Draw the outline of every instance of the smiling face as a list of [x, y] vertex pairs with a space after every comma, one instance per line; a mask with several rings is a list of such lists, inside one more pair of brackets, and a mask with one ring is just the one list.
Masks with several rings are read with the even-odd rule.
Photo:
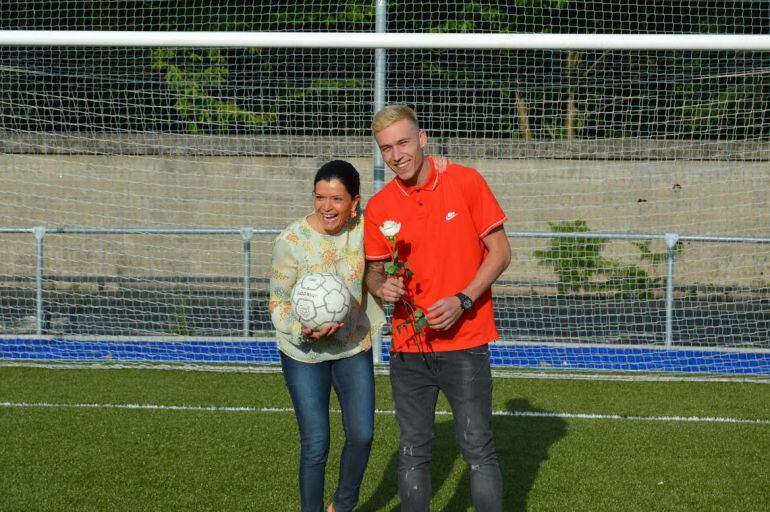
[[411, 119], [403, 118], [394, 122], [376, 133], [375, 137], [381, 152], [384, 161], [388, 166], [402, 181], [411, 186], [424, 184], [430, 173], [430, 167], [426, 164], [424, 150], [427, 140], [426, 134]]
[[360, 199], [359, 195], [352, 196], [345, 186], [340, 180], [334, 178], [328, 181], [322, 179], [315, 184], [314, 195], [314, 205], [315, 213], [312, 219], [311, 225], [320, 232], [330, 235], [336, 234], [343, 230], [348, 221], [356, 210]]

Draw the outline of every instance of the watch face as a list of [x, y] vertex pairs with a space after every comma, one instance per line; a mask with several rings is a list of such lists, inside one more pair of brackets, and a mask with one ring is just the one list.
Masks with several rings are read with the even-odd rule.
[[460, 299], [462, 310], [467, 311], [471, 309], [473, 304], [471, 299], [463, 294], [458, 294], [458, 298]]

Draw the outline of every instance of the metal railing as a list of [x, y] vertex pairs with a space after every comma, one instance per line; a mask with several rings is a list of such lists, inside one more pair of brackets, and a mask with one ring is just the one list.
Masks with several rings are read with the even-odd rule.
[[[29, 228], [0, 228], [0, 234], [32, 234], [35, 239], [35, 289], [36, 335], [44, 335], [44, 297], [45, 241], [47, 236], [54, 235], [82, 234], [103, 235], [182, 235], [189, 236], [208, 235], [241, 236], [242, 240], [243, 271], [242, 278], [243, 295], [242, 332], [244, 337], [248, 337], [251, 329], [251, 317], [250, 262], [252, 254], [251, 242], [254, 235], [278, 235], [281, 229], [259, 229], [250, 227], [236, 228], [148, 228], [142, 227], [124, 228], [68, 227], [49, 228], [38, 226]], [[675, 268], [675, 246], [680, 242], [719, 243], [740, 244], [744, 243], [759, 244], [770, 244], [770, 237], [689, 236], [672, 233], [655, 234], [625, 233], [563, 232], [523, 232], [507, 231], [508, 238], [554, 238], [577, 239], [626, 240], [642, 241], [655, 240], [664, 240], [667, 250], [666, 265], [665, 314], [665, 345], [669, 347], [673, 345], [673, 323]]]
[[241, 235], [243, 243], [243, 272], [242, 276], [243, 290], [243, 336], [248, 337], [250, 330], [250, 282], [251, 240], [256, 235], [276, 235], [280, 233], [281, 229], [258, 229], [249, 227], [239, 228], [111, 228], [71, 227], [49, 228], [39, 226], [31, 228], [0, 228], [0, 234], [17, 234], [30, 233], [34, 234], [36, 246], [35, 273], [36, 334], [43, 335], [43, 321], [44, 317], [43, 302], [44, 256], [45, 239], [47, 235], [74, 234], [125, 235]]

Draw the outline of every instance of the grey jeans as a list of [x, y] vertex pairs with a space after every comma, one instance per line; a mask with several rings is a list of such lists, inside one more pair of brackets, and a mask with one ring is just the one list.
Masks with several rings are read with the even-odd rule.
[[488, 344], [475, 348], [457, 351], [428, 353], [392, 353], [390, 360], [390, 376], [396, 415], [400, 430], [398, 482], [402, 512], [428, 512], [432, 493], [430, 474], [435, 412], [439, 389], [445, 394], [452, 410], [456, 437], [463, 457], [469, 468], [472, 502], [477, 512], [502, 512], [502, 480], [491, 429], [491, 410], [492, 384]]

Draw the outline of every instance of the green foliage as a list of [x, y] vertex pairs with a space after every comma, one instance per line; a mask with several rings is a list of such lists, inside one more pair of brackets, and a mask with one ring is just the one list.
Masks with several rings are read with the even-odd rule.
[[384, 265], [384, 271], [387, 276], [397, 277], [402, 275], [407, 278], [414, 274], [412, 272], [408, 267], [408, 262], [404, 261], [400, 261], [398, 258], [398, 250], [394, 250], [394, 253], [391, 260], [387, 261]]
[[416, 327], [417, 331], [422, 331], [428, 327], [429, 323], [422, 309], [416, 309], [414, 314]]
[[189, 302], [185, 300], [180, 304], [176, 305], [174, 310], [173, 321], [169, 329], [169, 333], [180, 336], [190, 336], [194, 334], [193, 329], [189, 320], [188, 312], [190, 308]]
[[[344, 118], [346, 113], [340, 112], [339, 108], [356, 108], [365, 101], [365, 92], [373, 89], [373, 81], [365, 79], [316, 79], [305, 82], [285, 80], [283, 91], [293, 91], [278, 99], [276, 104], [282, 107], [287, 104], [304, 105], [311, 109], [314, 116], [328, 116], [335, 120]], [[325, 126], [325, 130], [334, 131], [350, 136], [369, 136], [371, 132], [366, 124], [359, 127], [339, 123], [339, 126]]]
[[[650, 248], [651, 243], [647, 240], [642, 242], [632, 242], [632, 244], [640, 250], [640, 258], [653, 264], [654, 265], [665, 263], [667, 259], [667, 252], [652, 252]], [[683, 252], [683, 243], [678, 240], [674, 247], [674, 256], [677, 257], [681, 256]]]
[[606, 273], [606, 280], [598, 286], [597, 284], [597, 289], [604, 291], [616, 291], [622, 296], [629, 295], [639, 297], [651, 297], [655, 289], [661, 285], [661, 278], [657, 277], [651, 277], [647, 271], [636, 265], [621, 264], [613, 261], [608, 261], [609, 269]]
[[235, 100], [222, 93], [227, 82], [228, 64], [220, 49], [187, 49], [161, 48], [153, 51], [153, 66], [162, 72], [169, 88], [174, 93], [176, 111], [186, 124], [187, 132], [193, 134], [229, 133], [237, 126], [251, 128], [262, 127], [274, 121], [277, 115], [273, 112], [257, 113], [248, 111], [239, 106]]
[[[691, 132], [706, 134], [717, 137], [731, 130], [739, 130], [763, 124], [767, 100], [766, 85], [756, 77], [746, 77], [738, 84], [727, 84], [716, 91], [713, 84], [699, 80], [678, 87], [681, 128]], [[707, 68], [706, 64], [702, 65], [696, 61], [691, 63], [694, 69]]]
[[511, 32], [506, 17], [499, 8], [485, 5], [478, 2], [468, 2], [463, 6], [462, 13], [465, 15], [459, 19], [451, 19], [443, 22], [430, 28], [430, 32], [436, 33], [455, 32], [478, 32], [482, 30], [495, 33], [504, 33]]
[[[768, 55], [761, 52], [738, 52], [728, 59], [702, 52], [603, 52], [596, 50], [479, 52], [432, 52], [428, 59], [388, 75], [389, 87], [403, 101], [435, 105], [439, 111], [430, 131], [470, 137], [486, 131], [524, 139], [620, 138], [624, 137], [765, 140], [770, 130], [765, 118], [768, 107]], [[273, 98], [269, 107], [247, 107], [228, 91], [228, 70], [243, 50], [163, 49], [115, 64], [141, 76], [149, 65], [160, 71], [173, 99], [177, 116], [157, 120], [136, 115], [144, 104], [158, 101], [151, 79], [135, 91], [136, 101], [115, 103], [96, 121], [115, 127], [153, 126], [154, 122], [184, 121], [183, 130], [192, 133], [250, 133], [298, 116], [306, 116], [308, 131], [328, 128], [330, 119], [359, 119], [370, 113], [371, 82], [364, 69], [355, 69], [355, 82], [329, 80], [326, 90], [310, 81], [320, 69], [312, 59], [296, 61], [296, 77], [289, 85], [278, 78], [259, 84], [261, 98]], [[461, 1], [389, 2], [388, 30], [402, 32], [525, 33], [611, 33], [615, 34], [662, 33], [758, 34], [766, 32], [767, 6], [761, 2], [689, 2], [686, 9], [673, 9], [660, 2], [612, 2], [604, 4], [563, 0], [511, 0], [507, 2]], [[59, 1], [18, 1], [2, 21], [4, 29], [120, 30], [133, 31], [292, 31], [369, 32], [375, 30], [376, 2], [369, 0], [319, 2], [310, 0], [270, 3], [181, 0], [162, 2], [99, 0], [67, 4], [66, 17]], [[17, 125], [36, 104], [25, 96], [46, 97], [48, 84], [39, 80], [21, 88], [8, 88], [1, 119], [21, 129], [66, 129], [69, 123], [78, 123], [78, 101], [90, 101], [90, 91], [67, 79], [58, 84], [65, 104], [47, 110], [46, 119], [25, 121], [32, 126]], [[88, 76], [101, 74], [102, 51], [83, 49], [77, 72]], [[491, 111], [466, 126], [456, 126], [456, 119], [468, 105], [484, 104]], [[368, 130], [349, 122], [334, 129], [340, 133], [362, 135]], [[413, 76], [424, 80], [417, 97], [411, 95]], [[109, 94], [123, 94], [121, 82], [114, 82]], [[355, 115], [338, 116], [339, 103]], [[312, 96], [309, 101], [295, 102], [292, 95]], [[344, 67], [346, 56], [337, 61]]]
[[369, 86], [370, 81], [351, 79], [328, 79], [324, 80], [313, 80], [300, 90], [294, 91], [294, 97], [303, 99], [314, 96], [318, 97], [339, 91], [349, 89], [353, 90]]
[[[550, 240], [548, 249], [535, 251], [534, 256], [540, 260], [542, 264], [551, 265], [559, 278], [558, 291], [562, 293], [594, 290], [595, 286], [592, 282], [593, 277], [604, 272], [607, 267], [607, 261], [600, 255], [605, 240], [601, 238], [554, 238]], [[580, 233], [589, 231], [587, 223], [582, 220], [549, 223], [552, 231], [559, 233]]]
[[[547, 249], [534, 251], [534, 255], [542, 264], [551, 266], [559, 278], [557, 288], [559, 294], [586, 292], [609, 292], [622, 296], [651, 297], [662, 284], [663, 279], [638, 265], [625, 263], [602, 256], [606, 240], [599, 237], [584, 237], [564, 238], [560, 237], [550, 239]], [[650, 248], [650, 241], [632, 243], [639, 251], [640, 260], [650, 263], [653, 267], [666, 261], [668, 252], [653, 252]], [[553, 233], [588, 233], [590, 229], [586, 222], [582, 220], [549, 223]], [[683, 246], [679, 242], [674, 249], [674, 255], [681, 255]]]
[[[351, 30], [350, 24], [357, 25], [359, 30], [363, 27], [369, 28], [374, 22], [376, 14], [376, 3], [369, 0], [349, 0], [342, 4], [339, 9], [330, 9], [330, 5], [323, 3], [319, 4], [315, 3], [309, 6], [303, 5], [300, 1], [286, 6], [271, 16], [271, 23], [282, 27], [286, 30], [298, 31], [317, 30], [321, 28], [329, 30]], [[351, 28], [355, 30], [355, 26]]]

